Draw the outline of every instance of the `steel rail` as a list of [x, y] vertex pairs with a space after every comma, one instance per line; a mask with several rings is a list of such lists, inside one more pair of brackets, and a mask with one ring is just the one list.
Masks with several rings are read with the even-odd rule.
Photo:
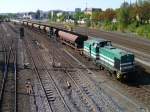
[[[48, 75], [51, 80], [53, 81], [53, 85], [60, 97], [62, 101], [68, 112], [72, 112], [71, 111], [69, 107], [64, 99], [62, 94], [61, 93], [61, 92], [57, 86], [56, 83], [53, 78], [49, 72], [49, 71], [46, 67], [45, 63], [42, 61], [40, 61], [44, 63], [42, 65], [45, 69], [43, 70], [47, 70], [44, 72], [46, 72], [50, 75]], [[43, 82], [39, 73], [37, 74], [40, 81], [42, 85], [42, 86], [48, 100], [48, 97], [46, 93], [46, 91], [44, 87]], [[34, 61], [34, 65], [36, 68], [36, 69], [38, 73], [38, 68], [37, 68], [33, 58], [32, 56], [33, 61], [32, 59], [33, 63]], [[37, 57], [39, 61], [41, 59], [38, 55]], [[28, 50], [30, 50], [29, 47]], [[31, 50], [30, 53], [31, 55]], [[27, 45], [26, 44], [26, 46], [27, 46]], [[49, 103], [49, 105], [50, 105], [50, 104]]]
[[10, 57], [12, 50], [13, 40], [12, 40], [9, 48], [8, 55], [7, 52], [6, 47], [4, 44], [5, 49], [4, 47], [5, 51], [5, 53], [6, 53], [4, 57], [5, 57], [4, 71], [3, 75], [2, 84], [2, 85], [0, 93], [0, 112], [2, 108], [2, 104], [4, 97], [3, 98], [5, 88], [6, 80], [7, 82], [8, 69]]
[[[17, 103], [17, 46], [16, 48], [17, 44], [15, 47], [14, 54], [14, 66], [13, 64], [14, 68], [14, 79], [15, 83], [14, 81], [15, 85], [14, 83], [15, 88], [14, 93], [15, 91], [14, 96], [14, 101], [15, 99], [14, 104], [14, 112], [18, 112], [17, 108], [18, 110]], [[17, 41], [16, 43], [18, 43]]]
[[40, 74], [37, 67], [33, 57], [31, 51], [29, 47], [29, 45], [28, 45], [26, 40], [24, 40], [24, 42], [28, 50], [27, 49], [29, 56], [30, 54], [30, 58], [34, 67], [34, 69], [33, 69], [36, 74], [42, 88], [46, 96], [47, 102], [48, 103], [51, 110], [51, 112], [53, 112], [53, 111], [52, 107], [48, 101], [48, 96], [46, 95], [46, 91], [42, 82], [41, 77], [40, 79]]
[[[63, 102], [63, 103], [67, 109], [68, 112], [72, 112], [71, 111], [69, 107], [64, 99], [62, 94], [61, 93], [61, 92], [57, 86], [56, 81], [55, 83], [54, 79], [47, 68], [44, 62], [43, 62], [42, 66], [43, 66], [48, 74], [49, 74], [49, 78], [53, 81], [53, 84], [56, 90]], [[39, 59], [40, 59], [39, 55], [38, 58]]]

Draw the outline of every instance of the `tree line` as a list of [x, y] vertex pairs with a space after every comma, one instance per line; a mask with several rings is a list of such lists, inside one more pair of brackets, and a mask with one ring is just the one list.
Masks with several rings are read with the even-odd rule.
[[[121, 4], [120, 8], [116, 9], [108, 8], [104, 11], [102, 10], [92, 12], [92, 14], [87, 14], [84, 12], [78, 12], [73, 15], [69, 15], [69, 14], [65, 12], [58, 18], [56, 14], [53, 14], [53, 20], [55, 20], [59, 19], [60, 21], [64, 21], [69, 18], [70, 19], [74, 20], [74, 24], [77, 25], [78, 25], [78, 21], [84, 20], [86, 24], [87, 27], [92, 27], [101, 28], [105, 30], [114, 31], [129, 32], [133, 32], [138, 34], [139, 35], [150, 38], [150, 1], [148, 0], [138, 0], [137, 2], [133, 3], [131, 3], [125, 2]], [[52, 19], [51, 14], [49, 17]]]

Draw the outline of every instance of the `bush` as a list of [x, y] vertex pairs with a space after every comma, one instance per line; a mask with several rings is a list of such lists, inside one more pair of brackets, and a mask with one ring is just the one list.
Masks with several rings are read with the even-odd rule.
[[131, 32], [136, 32], [137, 24], [137, 22], [133, 22], [132, 24], [128, 25], [128, 30]]
[[112, 31], [116, 31], [118, 26], [118, 24], [112, 24], [111, 27]]
[[150, 25], [148, 24], [149, 25], [144, 25], [137, 28], [136, 33], [141, 36], [143, 36], [149, 38], [150, 38]]
[[118, 26], [117, 30], [123, 32], [125, 32], [125, 26], [123, 24], [119, 23]]
[[103, 25], [103, 29], [109, 31], [116, 31], [117, 29], [117, 24], [112, 23], [108, 21], [106, 21]]
[[90, 21], [86, 21], [86, 26], [89, 27], [91, 26], [91, 22]]

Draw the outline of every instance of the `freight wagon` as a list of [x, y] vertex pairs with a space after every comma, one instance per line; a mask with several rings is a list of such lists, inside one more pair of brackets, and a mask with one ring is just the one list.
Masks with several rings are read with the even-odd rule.
[[85, 36], [80, 35], [80, 36], [76, 34], [71, 34], [71, 33], [60, 30], [56, 32], [59, 34], [57, 34], [61, 41], [62, 42], [76, 49], [80, 50], [84, 47], [83, 46], [84, 41], [88, 39], [88, 38], [89, 37]]
[[38, 29], [42, 31], [46, 31], [50, 37], [55, 36], [59, 38], [61, 42], [69, 46], [81, 51], [83, 49], [83, 45], [84, 41], [86, 41], [88, 38], [88, 36], [83, 35], [73, 32], [63, 29], [58, 28], [53, 26], [43, 25], [39, 23], [34, 23], [27, 21], [23, 21], [23, 24], [26, 26], [32, 26], [36, 29]]

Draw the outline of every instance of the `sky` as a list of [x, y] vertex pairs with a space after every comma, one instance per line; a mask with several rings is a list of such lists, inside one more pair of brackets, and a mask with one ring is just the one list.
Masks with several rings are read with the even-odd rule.
[[[24, 12], [35, 11], [39, 9], [42, 10], [46, 11], [50, 10], [59, 9], [68, 11], [74, 11], [76, 7], [77, 8], [85, 9], [86, 5], [86, 1], [87, 1], [87, 7], [90, 8], [102, 8], [104, 11], [107, 8], [119, 8], [122, 2], [123, 4], [124, 0], [4, 0], [0, 0], [0, 13], [8, 13]], [[130, 0], [125, 0], [126, 1], [130, 3], [130, 1]], [[135, 0], [131, 0], [133, 2], [135, 2]]]

